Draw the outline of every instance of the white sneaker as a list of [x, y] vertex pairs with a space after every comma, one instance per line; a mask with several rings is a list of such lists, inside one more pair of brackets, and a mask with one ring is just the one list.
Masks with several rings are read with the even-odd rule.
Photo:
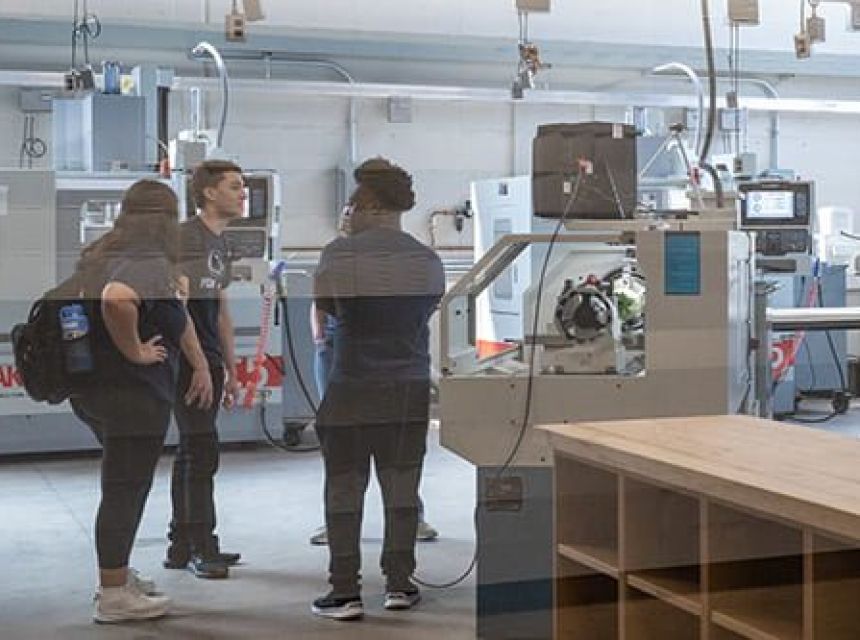
[[327, 526], [323, 526], [315, 530], [311, 537], [309, 541], [311, 545], [319, 546], [328, 544]]
[[431, 525], [425, 521], [421, 520], [418, 523], [416, 533], [416, 540], [425, 542], [434, 540], [439, 537], [439, 532]]
[[165, 596], [149, 596], [143, 593], [132, 584], [127, 584], [120, 587], [100, 587], [96, 595], [96, 601], [93, 619], [98, 623], [117, 623], [158, 618], [166, 615], [171, 603], [170, 599]]
[[128, 567], [128, 584], [134, 586], [142, 593], [149, 596], [158, 595], [158, 590], [154, 580], [154, 579], [141, 573], [132, 567]]
[[411, 608], [420, 601], [421, 596], [419, 591], [417, 589], [408, 591], [390, 591], [385, 594], [384, 607], [387, 610], [407, 610]]

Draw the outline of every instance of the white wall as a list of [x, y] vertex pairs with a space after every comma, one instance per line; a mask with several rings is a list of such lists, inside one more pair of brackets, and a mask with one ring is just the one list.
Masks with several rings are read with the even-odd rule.
[[[358, 104], [358, 149], [361, 157], [383, 154], [401, 163], [415, 175], [418, 204], [405, 220], [408, 229], [427, 241], [430, 212], [460, 205], [468, 196], [468, 183], [474, 179], [527, 173], [530, 169], [531, 142], [537, 124], [588, 119], [622, 119], [624, 111], [575, 107], [551, 107], [415, 102], [411, 124], [389, 124], [384, 101], [362, 99]], [[335, 204], [334, 171], [347, 157], [347, 100], [338, 98], [303, 98], [274, 93], [234, 93], [224, 146], [246, 166], [278, 169], [283, 177], [285, 204], [284, 244], [295, 246], [321, 245], [334, 235]], [[311, 27], [510, 36], [516, 20], [511, 0], [323, 0], [316, 3], [287, 0], [263, 0], [272, 23]], [[604, 0], [599, 3], [557, 0], [551, 15], [532, 18], [534, 35], [628, 42], [698, 44], [700, 36], [696, 0]], [[856, 177], [854, 156], [860, 145], [860, 118], [841, 116], [782, 116], [780, 165], [819, 181], [818, 203], [860, 208], [860, 181]], [[90, 8], [106, 18], [201, 21], [204, 2], [188, 0], [90, 0]], [[744, 30], [744, 46], [770, 46], [787, 49], [798, 18], [796, 0], [762, 0], [764, 27]], [[17, 166], [23, 118], [17, 107], [17, 90], [0, 87], [0, 166]], [[777, 82], [784, 97], [856, 98], [860, 92], [857, 80], [788, 79]], [[71, 12], [69, 0], [44, 0], [40, 3], [0, 0], [0, 14], [65, 15]], [[822, 12], [829, 17], [831, 47], [860, 51], [860, 35], [840, 32], [848, 11], [844, 7], [827, 5]], [[759, 165], [768, 165], [767, 117], [760, 113], [751, 118], [747, 148], [759, 154]], [[186, 101], [176, 94], [172, 124], [174, 130], [188, 124]], [[228, 0], [211, 1], [211, 16], [219, 23]], [[49, 117], [40, 114], [37, 133], [50, 142]], [[722, 28], [726, 0], [712, 2], [717, 25]], [[414, 66], [417, 83], [430, 72], [431, 62]], [[411, 67], [404, 64], [400, 74], [408, 78]], [[689, 91], [680, 84], [673, 91]], [[35, 166], [48, 166], [47, 158]]]
[[[516, 38], [518, 31], [514, 0], [261, 0], [267, 17], [262, 25], [307, 28]], [[695, 46], [702, 43], [699, 0], [602, 0], [595, 2], [580, 0], [554, 0], [550, 14], [534, 14], [531, 20], [531, 32], [534, 39], [579, 40], [614, 43]], [[211, 24], [221, 25], [232, 0], [89, 0], [89, 9], [107, 20], [202, 23], [207, 15]], [[792, 51], [792, 37], [799, 25], [799, 0], [760, 0], [762, 25], [743, 29], [743, 43], [746, 48]], [[860, 33], [847, 32], [848, 8], [846, 4], [824, 3], [818, 13], [827, 19], [828, 42], [815, 47], [821, 53], [859, 53]], [[38, 1], [0, 0], [0, 15], [71, 16], [71, 0], [42, 0]], [[716, 41], [720, 47], [728, 44], [727, 0], [710, 0]]]
[[[467, 198], [470, 180], [527, 173], [530, 169], [531, 143], [536, 127], [542, 123], [592, 119], [623, 120], [623, 110], [517, 105], [515, 118], [509, 105], [453, 104], [416, 101], [411, 124], [390, 124], [384, 101], [361, 100], [358, 106], [358, 146], [360, 158], [382, 154], [400, 163], [414, 174], [418, 205], [404, 220], [409, 231], [429, 242], [429, 215], [436, 209], [458, 206]], [[275, 168], [282, 174], [285, 200], [283, 243], [290, 246], [320, 246], [334, 236], [335, 204], [334, 169], [347, 158], [347, 100], [332, 98], [297, 98], [281, 94], [235, 93], [223, 146], [249, 168]], [[790, 168], [818, 182], [818, 205], [848, 206], [860, 211], [860, 180], [857, 176], [856, 151], [860, 146], [860, 117], [783, 114], [780, 134], [781, 167]], [[18, 109], [17, 89], [0, 88], [0, 166], [17, 166], [24, 117]], [[747, 148], [759, 154], [759, 167], [768, 166], [768, 121], [765, 114], [754, 114], [750, 120]], [[187, 124], [185, 100], [175, 93], [171, 128], [175, 130]], [[37, 134], [50, 143], [50, 122], [47, 115], [37, 116]], [[817, 88], [805, 86], [792, 88], [793, 92], [814, 94]], [[714, 142], [714, 152], [722, 152], [720, 138]], [[49, 166], [49, 156], [33, 166]], [[667, 123], [680, 116], [669, 113]]]
[[[0, 167], [19, 167], [19, 156], [24, 126], [24, 117], [19, 108], [19, 94], [17, 89], [0, 86]], [[50, 114], [37, 114], [35, 129], [36, 136], [48, 142], [50, 141], [50, 131], [51, 125]], [[48, 154], [44, 158], [33, 161], [34, 168], [49, 168], [51, 164], [51, 150], [49, 144]]]

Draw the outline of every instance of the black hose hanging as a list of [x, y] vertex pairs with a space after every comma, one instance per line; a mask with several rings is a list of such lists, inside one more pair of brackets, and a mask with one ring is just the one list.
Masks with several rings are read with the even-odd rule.
[[713, 43], [710, 16], [709, 4], [708, 0], [701, 0], [703, 29], [707, 64], [709, 91], [709, 106], [708, 121], [705, 139], [701, 148], [699, 161], [701, 166], [705, 162], [709, 153], [716, 124], [716, 115], [717, 107], [716, 103], [717, 83]]
[[710, 175], [714, 184], [714, 189], [716, 197], [716, 206], [721, 209], [724, 205], [724, 195], [721, 181], [716, 171], [707, 161], [716, 125], [717, 106], [716, 102], [717, 82], [709, 5], [708, 0], [701, 0], [702, 19], [708, 75], [709, 97], [708, 122], [705, 137], [700, 152], [698, 165]]

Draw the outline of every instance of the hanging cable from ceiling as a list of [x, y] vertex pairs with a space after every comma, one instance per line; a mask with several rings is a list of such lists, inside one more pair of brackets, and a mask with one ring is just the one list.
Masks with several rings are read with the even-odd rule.
[[[522, 7], [518, 4], [518, 23], [519, 27], [518, 48], [519, 56], [517, 72], [512, 85], [512, 98], [517, 99], [523, 98], [525, 89], [535, 89], [534, 79], [541, 70], [551, 68], [551, 64], [542, 61], [539, 48], [536, 44], [530, 41], [529, 34], [529, 10]], [[547, 5], [546, 11], [550, 10]]]
[[[89, 46], [90, 40], [95, 40], [101, 35], [102, 29], [101, 23], [97, 15], [93, 12], [89, 12], [87, 0], [74, 0], [74, 11], [71, 38], [71, 66], [70, 71], [65, 78], [65, 86], [67, 90], [90, 89], [94, 88], [94, 78], [89, 55]], [[78, 47], [82, 45], [83, 55], [83, 64], [78, 67]]]
[[708, 118], [704, 141], [702, 145], [698, 164], [700, 168], [708, 173], [713, 181], [717, 207], [722, 209], [724, 202], [722, 184], [716, 171], [712, 165], [707, 162], [716, 126], [717, 104], [716, 100], [717, 84], [714, 50], [710, 14], [709, 0], [701, 0], [702, 24], [708, 73], [709, 103]]

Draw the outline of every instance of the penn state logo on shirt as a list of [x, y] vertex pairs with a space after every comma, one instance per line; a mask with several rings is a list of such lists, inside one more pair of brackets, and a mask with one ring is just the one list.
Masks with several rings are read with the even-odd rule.
[[223, 278], [226, 271], [226, 263], [224, 257], [220, 251], [213, 250], [208, 253], [207, 259], [208, 275], [201, 277], [200, 284], [200, 289], [216, 289], [220, 288], [219, 283], [223, 281]]
[[220, 251], [210, 251], [208, 257], [208, 268], [211, 276], [220, 279], [224, 274], [226, 270], [226, 265], [224, 257]]

